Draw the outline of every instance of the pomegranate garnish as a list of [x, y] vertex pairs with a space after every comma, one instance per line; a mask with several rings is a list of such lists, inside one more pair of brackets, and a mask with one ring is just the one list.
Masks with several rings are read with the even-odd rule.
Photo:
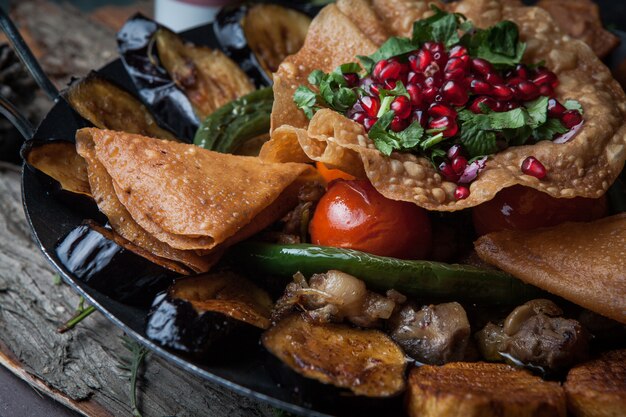
[[424, 84], [425, 87], [441, 87], [443, 81], [441, 76], [442, 75], [438, 73], [425, 79]]
[[394, 110], [396, 116], [402, 119], [406, 119], [410, 115], [411, 111], [411, 104], [409, 100], [406, 96], [397, 96], [393, 101], [390, 106], [392, 110]]
[[544, 85], [548, 85], [553, 88], [556, 88], [558, 85], [558, 80], [555, 74], [551, 71], [548, 71], [537, 74], [532, 81], [535, 84], [539, 86]]
[[582, 115], [576, 110], [567, 110], [561, 117], [561, 121], [567, 129], [571, 129], [582, 122]]
[[382, 68], [378, 76], [379, 80], [384, 81], [389, 81], [393, 80], [394, 81], [399, 79], [403, 70], [402, 65], [398, 61], [388, 60], [387, 65]]
[[454, 196], [456, 200], [462, 200], [468, 198], [470, 194], [470, 191], [468, 187], [460, 185], [458, 185], [455, 190], [454, 192]]
[[374, 83], [370, 85], [370, 92], [375, 95], [378, 96], [380, 93], [380, 89], [384, 87], [379, 84], [375, 83]]
[[447, 162], [442, 162], [438, 167], [438, 169], [441, 174], [447, 181], [454, 182], [456, 183], [459, 179], [460, 177], [453, 169], [451, 164]]
[[460, 176], [464, 171], [467, 166], [467, 159], [460, 155], [455, 157], [452, 161], [452, 168], [456, 174]]
[[350, 117], [350, 119], [358, 123], [363, 124], [366, 118], [366, 117], [365, 113], [361, 112], [354, 112]]
[[472, 93], [479, 95], [489, 95], [493, 93], [493, 89], [491, 85], [488, 83], [484, 81], [476, 79], [475, 79], [471, 82], [470, 86]]
[[436, 87], [429, 87], [422, 90], [422, 94], [425, 102], [434, 102], [440, 90]]
[[377, 97], [367, 96], [363, 96], [359, 101], [360, 104], [365, 113], [370, 117], [376, 117], [380, 108], [380, 101]]
[[545, 96], [553, 98], [555, 95], [554, 89], [549, 85], [541, 85], [539, 88], [540, 97], [541, 96]]
[[433, 103], [428, 110], [428, 114], [434, 118], [443, 117], [447, 117], [451, 119], [455, 119], [457, 117], [457, 113], [454, 109], [447, 105], [440, 103]]
[[448, 81], [443, 85], [442, 91], [443, 99], [447, 102], [455, 106], [462, 106], [466, 104], [469, 98], [467, 90], [459, 83], [454, 81]]
[[529, 76], [529, 72], [528, 67], [522, 64], [518, 64], [515, 69], [515, 72], [519, 78], [526, 80], [527, 80]]
[[508, 102], [502, 102], [498, 103], [498, 110], [501, 111], [509, 111], [520, 107], [521, 105], [517, 102], [510, 101]]
[[548, 102], [547, 110], [548, 112], [548, 116], [551, 117], [556, 118], [560, 118], [567, 110], [564, 106], [555, 99], [551, 98]]
[[452, 70], [444, 73], [444, 78], [447, 80], [464, 81], [465, 77], [466, 77], [466, 73], [463, 69], [459, 68], [456, 68]]
[[475, 99], [469, 107], [472, 112], [478, 114], [483, 113], [483, 110], [481, 108], [481, 104], [488, 107], [491, 111], [497, 111], [499, 108], [498, 102], [492, 98], [484, 96], [480, 96]]
[[535, 177], [539, 179], [543, 179], [547, 174], [546, 169], [542, 163], [539, 160], [532, 156], [529, 156], [522, 162], [521, 169], [524, 174], [529, 175]]
[[345, 73], [347, 74], [343, 74], [344, 79], [349, 87], [353, 87], [359, 84], [359, 79], [358, 74], [354, 73]]
[[404, 118], [400, 118], [400, 117], [396, 115], [392, 120], [390, 124], [390, 129], [395, 132], [399, 132], [407, 128], [409, 124], [408, 119]]
[[499, 99], [500, 100], [506, 101], [510, 100], [514, 97], [514, 93], [512, 89], [510, 87], [503, 85], [494, 85], [492, 95]]
[[516, 97], [520, 100], [525, 101], [529, 101], [534, 100], [539, 97], [539, 90], [537, 86], [533, 83], [528, 81], [523, 81], [515, 86]]
[[454, 120], [445, 116], [437, 118], [431, 119], [428, 125], [429, 129], [443, 129], [441, 133], [442, 133], [444, 137], [451, 137], [455, 135], [458, 131], [458, 126]]
[[456, 157], [461, 156], [463, 149], [461, 145], [459, 144], [455, 144], [448, 149], [447, 153], [447, 157], [451, 160], [455, 159]]
[[459, 69], [463, 70], [464, 72], [468, 70], [468, 62], [460, 58], [451, 58], [447, 63], [445, 67], [444, 72], [450, 72], [454, 70]]
[[375, 79], [380, 80], [380, 76], [382, 71], [387, 65], [388, 64], [387, 60], [380, 60], [374, 67], [372, 73], [372, 77]]
[[412, 70], [416, 72], [421, 73], [425, 72], [430, 65], [433, 61], [433, 57], [431, 52], [427, 50], [422, 49], [416, 54], [418, 55], [413, 55], [409, 56], [409, 64]]
[[494, 72], [494, 69], [492, 65], [487, 61], [483, 59], [479, 58], [475, 58], [471, 60], [471, 66], [472, 70], [484, 76], [488, 75], [490, 73]]
[[485, 76], [485, 81], [486, 81], [491, 84], [504, 84], [504, 79], [494, 72], [490, 73]]
[[455, 45], [449, 52], [450, 59], [451, 58], [455, 58], [463, 56], [467, 56], [469, 57], [468, 51], [465, 47], [460, 45]]
[[376, 117], [369, 117], [364, 120], [363, 124], [367, 132], [368, 131], [369, 131], [374, 124], [378, 121], [378, 118]]
[[419, 122], [422, 127], [426, 129], [428, 118], [426, 111], [424, 111], [419, 109], [413, 111], [411, 117], [411, 122], [415, 122], [415, 121]]

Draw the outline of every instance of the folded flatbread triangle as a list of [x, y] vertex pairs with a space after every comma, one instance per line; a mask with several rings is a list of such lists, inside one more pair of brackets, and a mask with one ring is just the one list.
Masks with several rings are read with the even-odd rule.
[[130, 241], [160, 256], [181, 261], [181, 253], [185, 263], [197, 271], [208, 270], [207, 264], [197, 261], [204, 255], [254, 234], [280, 218], [297, 203], [297, 192], [302, 184], [314, 171], [309, 165], [295, 163], [279, 164], [262, 162], [257, 158], [216, 153], [191, 145], [149, 138], [138, 135], [91, 128], [77, 131], [77, 150], [87, 161], [92, 193], [99, 207], [107, 216], [115, 230]]

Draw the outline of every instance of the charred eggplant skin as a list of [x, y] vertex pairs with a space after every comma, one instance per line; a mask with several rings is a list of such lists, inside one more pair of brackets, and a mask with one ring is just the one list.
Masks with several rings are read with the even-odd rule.
[[174, 82], [159, 62], [153, 42], [154, 33], [161, 27], [156, 22], [140, 14], [136, 14], [127, 21], [117, 35], [118, 47], [123, 64], [134, 83], [144, 103], [148, 105], [157, 119], [180, 139], [191, 142], [199, 125], [199, 121], [190, 102], [183, 92], [177, 88]]
[[167, 287], [178, 274], [172, 272], [134, 253], [102, 235], [87, 224], [83, 224], [70, 231], [57, 245], [56, 254], [61, 262], [70, 273], [74, 274], [77, 278], [98, 291], [122, 303], [143, 307], [149, 306], [155, 294]]

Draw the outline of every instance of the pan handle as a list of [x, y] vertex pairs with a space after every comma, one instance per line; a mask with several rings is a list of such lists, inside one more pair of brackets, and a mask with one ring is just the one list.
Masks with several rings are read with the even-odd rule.
[[0, 114], [7, 118], [12, 125], [17, 129], [25, 140], [29, 140], [34, 136], [35, 130], [33, 126], [27, 118], [10, 102], [4, 98], [5, 97], [0, 96]]
[[6, 35], [12, 47], [21, 61], [39, 86], [48, 96], [51, 100], [56, 101], [59, 96], [59, 92], [54, 85], [46, 75], [14, 24], [6, 12], [0, 7], [0, 28]]

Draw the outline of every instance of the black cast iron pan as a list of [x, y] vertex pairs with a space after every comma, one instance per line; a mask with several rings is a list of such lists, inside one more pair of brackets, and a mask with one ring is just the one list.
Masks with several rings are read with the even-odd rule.
[[[25, 165], [22, 174], [22, 189], [24, 208], [35, 240], [46, 257], [59, 272], [64, 281], [70, 285], [91, 304], [129, 336], [163, 358], [198, 376], [249, 397], [266, 402], [299, 415], [321, 417], [340, 416], [403, 416], [401, 398], [378, 400], [355, 397], [333, 388], [301, 378], [274, 359], [259, 343], [237, 349], [217, 349], [205, 358], [192, 357], [160, 347], [147, 338], [144, 331], [147, 309], [135, 307], [119, 302], [88, 286], [65, 268], [55, 252], [58, 240], [87, 219], [105, 220], [93, 201], [59, 192], [55, 181]], [[0, 97], [0, 110], [20, 131], [28, 140], [45, 141], [60, 139], [73, 141], [76, 130], [89, 125], [58, 95], [58, 91], [46, 77], [5, 13], [0, 8], [0, 25], [7, 34], [16, 51], [40, 86], [56, 102], [36, 130], [5, 100]], [[96, 72], [139, 96], [121, 61], [117, 59]], [[218, 47], [211, 24], [182, 33], [184, 37], [195, 43]], [[626, 57], [625, 33], [620, 33], [624, 45], [607, 61], [615, 66]]]

